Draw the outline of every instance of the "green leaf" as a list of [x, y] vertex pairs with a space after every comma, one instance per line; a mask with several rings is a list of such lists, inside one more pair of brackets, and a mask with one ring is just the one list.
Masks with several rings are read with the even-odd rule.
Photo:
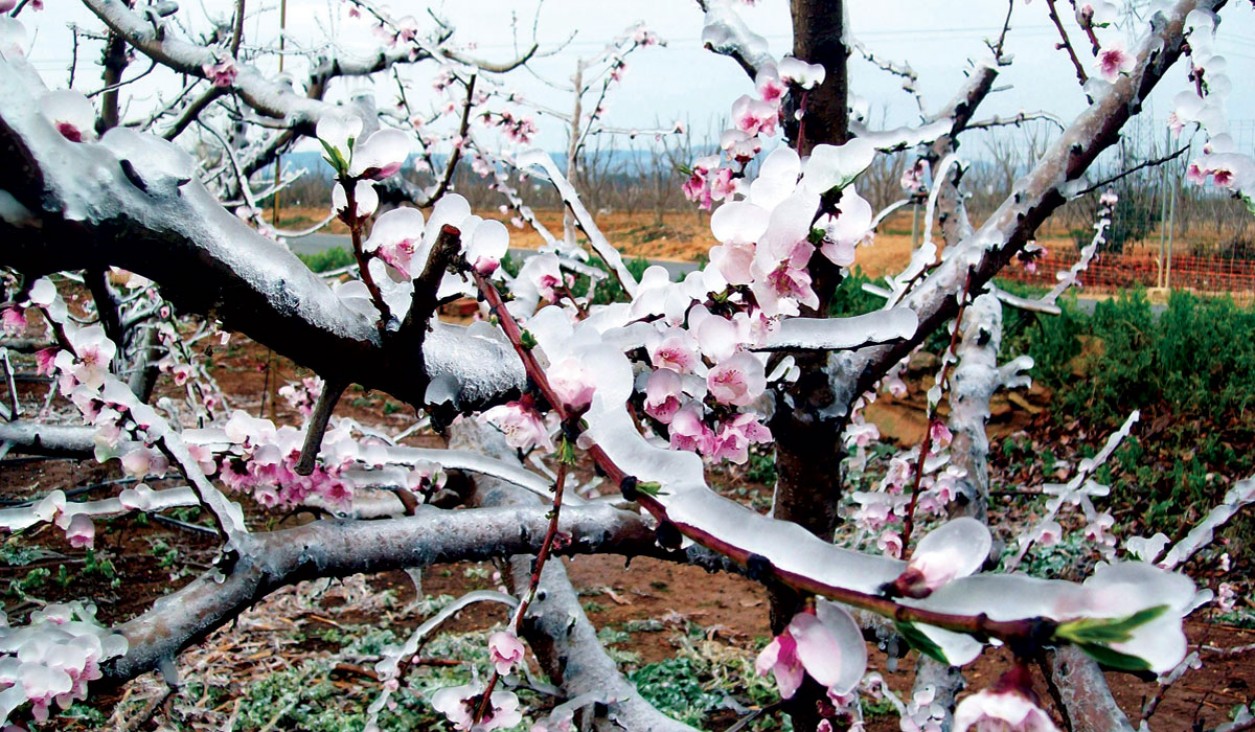
[[326, 154], [326, 161], [334, 168], [338, 175], [343, 175], [347, 172], [348, 164], [344, 159], [339, 150], [322, 139], [318, 139]]
[[658, 482], [639, 481], [636, 485], [636, 490], [640, 493], [655, 497], [662, 495], [662, 484]]
[[538, 342], [534, 335], [530, 333], [531, 332], [525, 329], [520, 332], [520, 343], [525, 350], [529, 351], [535, 348], [538, 344]]
[[925, 655], [947, 666], [951, 665], [941, 648], [923, 633], [920, 629], [910, 622], [894, 620], [894, 624], [897, 631], [910, 646]]
[[1158, 605], [1124, 617], [1110, 618], [1085, 618], [1060, 624], [1055, 632], [1055, 638], [1079, 644], [1106, 644], [1126, 642], [1132, 638], [1132, 632], [1138, 627], [1152, 621], [1168, 611], [1168, 605]]
[[1104, 645], [1089, 643], [1076, 643], [1079, 648], [1102, 666], [1109, 669], [1133, 672], [1145, 672], [1151, 669], [1149, 662], [1141, 658], [1116, 651]]

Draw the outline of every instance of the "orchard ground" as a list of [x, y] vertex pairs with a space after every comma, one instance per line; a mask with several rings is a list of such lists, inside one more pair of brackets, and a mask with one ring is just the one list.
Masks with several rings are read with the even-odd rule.
[[[171, 695], [158, 675], [145, 676], [52, 722], [54, 728], [73, 730], [129, 729], [360, 730], [361, 713], [378, 692], [373, 669], [381, 644], [398, 641], [450, 597], [500, 584], [494, 565], [433, 566], [417, 582], [405, 573], [310, 583], [280, 591], [178, 658], [180, 690]], [[703, 729], [721, 730], [777, 699], [772, 684], [753, 675], [753, 659], [768, 635], [765, 591], [745, 579], [652, 560], [598, 556], [565, 561], [586, 610], [626, 672], [665, 710]], [[22, 617], [41, 601], [96, 596], [105, 623], [129, 618], [210, 566], [215, 538], [202, 532], [208, 518], [189, 509], [166, 518], [122, 518], [100, 524], [94, 553], [70, 549], [52, 528], [6, 541], [0, 579], [10, 620]], [[1082, 449], [1102, 443], [1106, 431], [1052, 415], [1051, 391], [1040, 386], [993, 402], [991, 481], [995, 489], [994, 509], [1021, 526], [1040, 512], [1040, 500], [1024, 489], [1046, 480], [1064, 480]], [[1155, 730], [1180, 730], [1226, 722], [1233, 707], [1255, 700], [1255, 628], [1255, 614], [1222, 617], [1205, 610], [1187, 623], [1191, 642], [1204, 648], [1247, 648], [1230, 656], [1202, 648], [1205, 664], [1166, 691], [1153, 718]], [[205, 355], [232, 406], [296, 425], [301, 418], [274, 394], [280, 385], [309, 374], [238, 335]], [[483, 654], [484, 634], [505, 619], [500, 613], [475, 605], [446, 627], [448, 633], [426, 645], [409, 682], [418, 690], [459, 682]], [[690, 213], [668, 215], [659, 227], [650, 215], [603, 217], [606, 233], [632, 256], [689, 260], [710, 246], [706, 220]], [[0, 465], [4, 480], [27, 496], [87, 485], [107, 496], [118, 468], [65, 461], [11, 459]], [[937, 365], [925, 354], [912, 362], [909, 396], [899, 400], [883, 398], [869, 413], [889, 441], [905, 447], [918, 441], [924, 428], [923, 397]], [[395, 434], [413, 423], [412, 409], [380, 393], [349, 389], [335, 413]], [[748, 465], [717, 470], [713, 480], [726, 494], [765, 513], [771, 503], [771, 460], [758, 454]], [[860, 252], [859, 267], [874, 276], [901, 265], [910, 250], [909, 221], [897, 221]], [[1114, 673], [1108, 677], [1119, 703], [1136, 722], [1142, 707], [1161, 692], [1158, 684]], [[1078, 579], [1094, 558], [1073, 555], [1064, 549], [1035, 555], [1029, 569]], [[871, 664], [899, 694], [910, 692], [914, 653], [893, 664], [883, 649], [871, 649]], [[396, 729], [443, 729], [443, 721], [410, 695], [395, 713]], [[966, 670], [970, 689], [990, 684], [1010, 656], [997, 651]], [[252, 520], [274, 527], [312, 520], [308, 513], [275, 514], [250, 506]], [[868, 704], [869, 730], [897, 730], [897, 715], [876, 714], [888, 707]], [[1238, 541], [1235, 572], [1249, 576], [1251, 553]], [[542, 213], [542, 220], [555, 232], [562, 228], [557, 213]], [[753, 729], [777, 729], [774, 715], [764, 715]], [[34, 402], [45, 387], [27, 383], [24, 395]], [[1196, 567], [1203, 581], [1219, 575], [1216, 568]], [[420, 434], [407, 440], [429, 446], [438, 438]], [[1070, 238], [1046, 238], [1047, 246], [1071, 246]], [[539, 238], [522, 235], [514, 243], [538, 245]], [[1040, 672], [1035, 687], [1050, 705]], [[534, 696], [529, 703], [542, 708], [548, 700]], [[33, 538], [53, 549], [35, 551]]]

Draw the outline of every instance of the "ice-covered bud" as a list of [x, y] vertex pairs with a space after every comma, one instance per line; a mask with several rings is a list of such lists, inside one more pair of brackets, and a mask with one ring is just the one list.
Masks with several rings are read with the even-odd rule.
[[802, 612], [793, 618], [783, 633], [772, 640], [757, 657], [755, 666], [759, 675], [773, 674], [782, 697], [789, 700], [800, 686], [805, 672], [836, 695], [848, 693], [855, 688], [866, 669], [866, 647], [859, 629], [853, 618], [844, 609], [823, 600], [817, 602], [816, 613]]
[[931, 422], [930, 429], [930, 439], [932, 443], [932, 452], [947, 448], [954, 437], [951, 432], [944, 422], [938, 419]]
[[943, 585], [958, 577], [968, 576], [979, 570], [988, 557], [992, 546], [992, 539], [987, 527], [974, 518], [962, 517], [950, 521], [931, 532], [920, 541], [906, 568], [898, 578], [884, 588], [887, 593], [914, 598], [926, 597]]
[[1007, 672], [990, 688], [964, 698], [957, 706], [954, 716], [954, 732], [1060, 732], [1049, 715], [1037, 705], [1031, 687], [1031, 681], [1025, 668], [1017, 665]]
[[1107, 189], [1100, 197], [1099, 202], [1101, 206], [1112, 209], [1118, 204], [1119, 196], [1111, 189]]
[[323, 145], [328, 157], [328, 161], [337, 172], [343, 174], [347, 172], [348, 162], [351, 157], [354, 143], [363, 130], [362, 117], [346, 111], [325, 114], [321, 116], [316, 126], [316, 137]]
[[674, 416], [681, 406], [682, 388], [683, 378], [676, 372], [668, 368], [661, 368], [651, 373], [646, 382], [644, 407], [647, 414], [663, 424], [670, 424]]
[[580, 359], [573, 357], [567, 357], [552, 365], [546, 373], [550, 386], [558, 400], [571, 412], [580, 412], [589, 406], [596, 389], [593, 375], [586, 371]]
[[206, 78], [211, 81], [215, 87], [224, 88], [232, 87], [238, 75], [238, 69], [233, 59], [229, 58], [214, 64], [203, 64], [202, 70]]
[[95, 138], [95, 126], [96, 112], [91, 102], [81, 93], [71, 90], [54, 90], [44, 95], [40, 100], [40, 111], [65, 139], [75, 142], [85, 142]]
[[71, 548], [90, 548], [94, 545], [95, 531], [94, 523], [87, 514], [77, 514], [71, 518], [66, 529], [66, 536]]
[[1098, 67], [1099, 75], [1108, 82], [1115, 82], [1123, 74], [1129, 74], [1134, 68], [1137, 58], [1126, 50], [1123, 44], [1117, 41], [1110, 43], [1099, 52], [1098, 59]]
[[500, 265], [500, 260], [507, 254], [509, 243], [509, 234], [504, 224], [494, 220], [485, 220], [475, 228], [465, 255], [468, 263], [478, 273], [485, 276], [491, 275]]
[[389, 128], [379, 130], [354, 146], [348, 173], [350, 177], [382, 180], [400, 171], [413, 148], [413, 140], [409, 135], [399, 130]]
[[738, 406], [746, 406], [755, 400], [765, 392], [767, 384], [764, 364], [750, 352], [740, 351], [719, 363], [708, 372], [707, 385], [711, 395], [720, 403]]
[[551, 452], [555, 449], [543, 420], [533, 407], [530, 399], [526, 398], [494, 407], [482, 413], [481, 418], [495, 426], [503, 432], [507, 443], [512, 447], [527, 451], [537, 446]]
[[837, 215], [828, 217], [824, 230], [824, 238], [819, 251], [831, 261], [841, 267], [848, 267], [854, 263], [856, 246], [870, 235], [874, 216], [871, 205], [855, 191], [852, 185], [843, 189]]
[[491, 662], [493, 663], [497, 673], [503, 676], [508, 675], [516, 664], [522, 663], [525, 649], [522, 643], [514, 633], [505, 631], [498, 631], [491, 634], [488, 641]]
[[[364, 219], [372, 215], [379, 205], [379, 198], [372, 182], [368, 180], [358, 180], [354, 187], [354, 203], [356, 218]], [[348, 208], [347, 194], [341, 183], [337, 182], [334, 186], [332, 192], [332, 210], [338, 215], [342, 215]]]
[[755, 87], [761, 99], [767, 103], [779, 104], [787, 91], [787, 82], [782, 80], [776, 68], [769, 64], [765, 64], [758, 72], [755, 78]]
[[803, 89], [811, 89], [822, 84], [826, 75], [824, 67], [819, 64], [810, 64], [793, 57], [785, 57], [778, 65], [779, 76], [784, 82], [793, 84]]
[[492, 730], [510, 728], [520, 723], [522, 718], [517, 697], [512, 691], [494, 691], [490, 698], [489, 708], [477, 725], [473, 720], [484, 691], [483, 685], [477, 681], [466, 685], [439, 689], [431, 697], [432, 708], [445, 715], [456, 730], [469, 731], [473, 727], [476, 731], [488, 732]]
[[[399, 282], [408, 280], [418, 273], [424, 263], [426, 248], [422, 244], [425, 221], [422, 212], [415, 208], [403, 207], [384, 212], [374, 223], [370, 235], [363, 246], [363, 250], [376, 256], [387, 265], [386, 271], [391, 279]], [[415, 255], [421, 252], [423, 256], [416, 259]]]

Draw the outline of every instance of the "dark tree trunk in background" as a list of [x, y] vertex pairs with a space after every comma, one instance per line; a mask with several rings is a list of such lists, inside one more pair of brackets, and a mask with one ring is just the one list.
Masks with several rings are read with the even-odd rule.
[[[832, 540], [837, 520], [837, 506], [842, 490], [843, 431], [846, 419], [823, 416], [835, 399], [824, 367], [826, 353], [795, 354], [803, 376], [779, 398], [771, 427], [776, 440], [777, 480], [773, 516], [797, 523], [824, 540]], [[804, 157], [816, 144], [842, 144], [848, 138], [847, 71], [848, 48], [843, 41], [845, 13], [842, 0], [791, 0], [794, 35], [793, 56], [806, 62], [825, 66], [825, 83], [807, 93], [802, 124], [785, 126], [789, 142]], [[825, 690], [810, 679], [785, 706], [798, 732], [812, 732], [823, 717], [819, 711], [827, 702]], [[826, 316], [833, 293], [840, 280], [840, 271], [818, 252], [811, 260], [810, 271], [820, 303], [815, 312], [802, 312], [806, 316]], [[772, 630], [779, 634], [801, 608], [805, 598], [784, 587], [770, 590]], [[791, 105], [795, 110], [802, 100], [795, 96]]]

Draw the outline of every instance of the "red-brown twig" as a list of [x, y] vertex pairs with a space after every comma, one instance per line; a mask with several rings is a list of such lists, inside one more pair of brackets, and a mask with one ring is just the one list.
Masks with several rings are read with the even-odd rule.
[[1074, 66], [1078, 80], [1083, 87], [1088, 82], [1088, 77], [1081, 62], [1074, 49], [1056, 8], [1056, 0], [1046, 0], [1049, 14], [1061, 37], [1061, 41], [1056, 47], [1067, 51], [1069, 57]]
[[[565, 444], [560, 455], [555, 480], [553, 506], [549, 514], [549, 522], [546, 533], [534, 562], [528, 589], [518, 606], [511, 621], [510, 632], [517, 636], [527, 609], [535, 597], [541, 579], [541, 575], [557, 535], [567, 468], [567, 461], [564, 456], [568, 449]], [[478, 724], [491, 707], [491, 696], [500, 675], [494, 670], [487, 684], [473, 718], [474, 723]]]
[[[928, 428], [921, 443], [919, 459], [916, 469], [902, 537], [902, 548], [904, 555], [908, 554], [910, 541], [914, 525], [914, 516], [918, 501], [926, 460], [932, 448], [932, 431], [936, 407], [930, 402], [928, 406]], [[946, 388], [951, 365], [954, 361], [964, 311], [969, 301], [969, 293], [971, 282], [971, 271], [969, 270], [955, 319], [950, 341], [943, 359], [942, 368], [936, 383], [939, 388]]]

